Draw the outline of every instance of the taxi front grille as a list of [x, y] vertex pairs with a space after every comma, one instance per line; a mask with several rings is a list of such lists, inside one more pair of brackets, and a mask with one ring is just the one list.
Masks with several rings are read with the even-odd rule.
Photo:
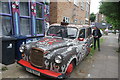
[[31, 50], [30, 59], [30, 63], [34, 66], [39, 68], [43, 68], [44, 66], [44, 54], [43, 50], [41, 50], [38, 48], [32, 48]]

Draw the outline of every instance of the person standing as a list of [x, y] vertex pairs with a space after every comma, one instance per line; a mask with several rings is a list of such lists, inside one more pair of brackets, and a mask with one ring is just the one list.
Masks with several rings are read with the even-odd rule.
[[93, 27], [94, 30], [93, 31], [94, 43], [94, 51], [96, 48], [96, 43], [97, 41], [98, 51], [100, 51], [100, 38], [102, 35], [99, 29], [95, 26], [96, 27]]

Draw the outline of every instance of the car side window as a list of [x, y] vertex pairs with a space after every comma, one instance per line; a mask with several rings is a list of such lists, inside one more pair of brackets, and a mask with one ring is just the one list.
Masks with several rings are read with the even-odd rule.
[[81, 29], [79, 34], [79, 38], [85, 38], [85, 29]]
[[89, 35], [89, 28], [86, 28], [86, 39]]
[[91, 36], [92, 34], [91, 28], [89, 27], [90, 28], [86, 28], [86, 38]]
[[88, 28], [88, 36], [91, 36], [92, 33], [91, 28]]

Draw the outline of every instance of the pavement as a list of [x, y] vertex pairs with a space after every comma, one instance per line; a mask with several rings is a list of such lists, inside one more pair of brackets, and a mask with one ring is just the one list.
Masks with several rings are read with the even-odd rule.
[[[117, 35], [111, 33], [106, 36], [103, 36], [104, 41], [101, 45], [101, 50], [100, 52], [96, 50], [94, 55], [93, 56], [89, 56], [87, 57], [77, 66], [75, 68], [71, 75], [71, 78], [118, 78], [118, 53], [116, 52], [117, 50], [118, 45], [117, 42]], [[15, 63], [16, 64], [8, 65], [9, 66], [2, 65], [3, 67], [7, 67], [7, 70], [6, 71], [2, 71], [2, 78], [41, 78], [43, 77], [39, 77], [27, 72], [24, 68]]]
[[118, 47], [117, 41], [118, 43], [117, 38], [118, 37], [114, 34], [109, 34], [109, 35], [105, 37], [105, 41], [101, 46], [101, 51], [96, 53], [94, 57], [94, 59], [95, 59], [93, 63], [94, 67], [95, 68], [90, 69], [89, 73], [92, 75], [89, 77], [96, 78], [118, 78], [118, 53], [116, 52]]
[[81, 63], [77, 66], [71, 76], [71, 78], [118, 78], [118, 53], [116, 52], [118, 47], [117, 39], [118, 35], [117, 35], [110, 33], [106, 36], [101, 37], [105, 40], [104, 41], [101, 45], [101, 50], [100, 52], [96, 50], [95, 54], [93, 56], [89, 57], [88, 57]]

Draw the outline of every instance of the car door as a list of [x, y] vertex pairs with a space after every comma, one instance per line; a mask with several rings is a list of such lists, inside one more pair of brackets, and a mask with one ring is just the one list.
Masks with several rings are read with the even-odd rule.
[[87, 53], [86, 51], [87, 54], [90, 53], [90, 48], [92, 41], [91, 33], [91, 29], [92, 28], [88, 27], [86, 29], [86, 43]]
[[80, 43], [78, 46], [79, 46], [80, 49], [81, 47], [81, 52], [80, 50], [81, 54], [82, 59], [85, 55], [87, 50], [86, 47], [87, 47], [86, 43], [87, 45], [86, 33], [86, 29], [84, 27], [82, 30], [81, 28], [79, 34], [78, 39]]
[[89, 48], [92, 46], [93, 42], [92, 30], [90, 26], [88, 29], [88, 44]]

